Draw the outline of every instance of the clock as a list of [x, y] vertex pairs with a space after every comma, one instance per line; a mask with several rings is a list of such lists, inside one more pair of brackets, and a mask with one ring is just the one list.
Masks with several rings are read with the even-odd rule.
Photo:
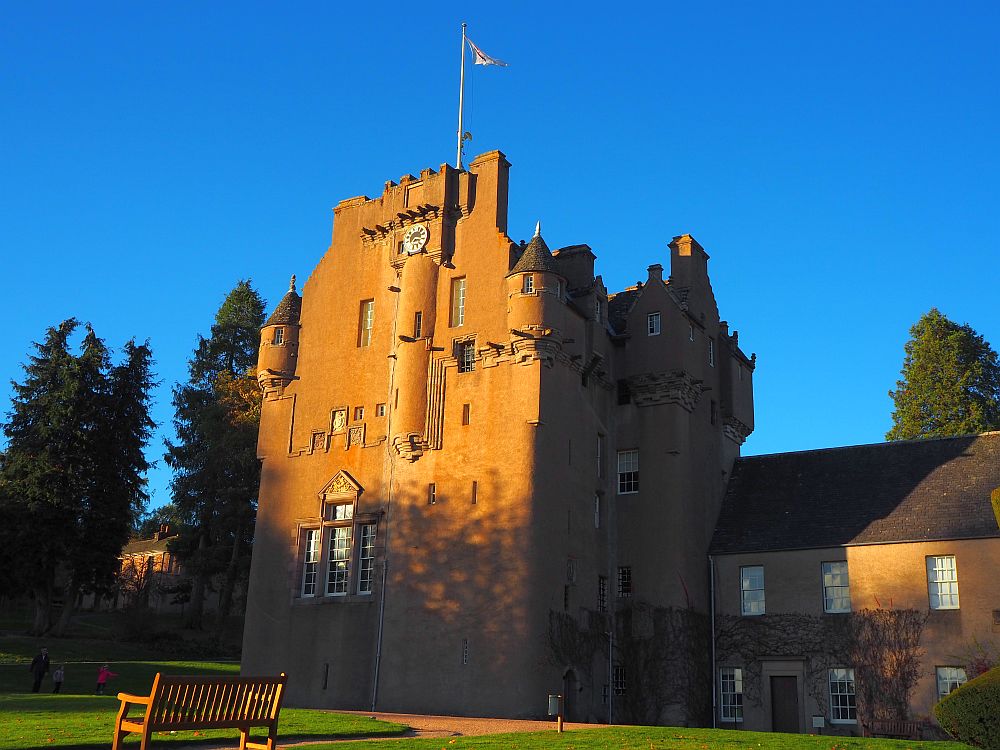
[[403, 236], [402, 247], [403, 252], [411, 255], [420, 252], [426, 245], [429, 235], [427, 227], [422, 224], [415, 224], [408, 228]]

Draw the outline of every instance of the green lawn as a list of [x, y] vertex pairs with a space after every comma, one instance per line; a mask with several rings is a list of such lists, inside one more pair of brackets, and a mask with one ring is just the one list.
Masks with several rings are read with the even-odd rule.
[[[110, 746], [119, 702], [114, 697], [30, 695], [0, 695], [0, 750], [38, 750], [42, 748], [78, 748], [82, 750], [105, 750]], [[282, 708], [279, 722], [279, 736], [283, 742], [323, 738], [380, 736], [390, 736], [404, 733], [406, 727], [365, 717], [299, 709]], [[236, 730], [219, 730], [208, 732], [183, 732], [155, 735], [154, 746], [167, 742], [191, 744], [231, 739], [235, 748], [239, 734]], [[129, 735], [126, 741], [138, 743], [138, 735]]]
[[466, 749], [485, 750], [971, 750], [965, 744], [950, 742], [917, 742], [750, 732], [740, 731], [659, 727], [604, 727], [564, 732], [560, 735], [554, 731], [468, 737], [413, 739], [386, 741], [323, 743], [309, 745], [308, 750], [462, 750]]
[[[174, 674], [228, 675], [239, 674], [239, 664], [234, 662], [156, 661], [119, 661], [110, 660], [110, 669], [119, 676], [109, 681], [106, 690], [112, 696], [120, 692], [148, 695], [155, 673]], [[96, 688], [96, 678], [98, 667], [104, 662], [67, 662], [65, 668], [65, 681], [61, 692], [71, 695], [94, 695]], [[25, 663], [0, 665], [0, 693], [29, 693], [32, 686], [32, 678]], [[45, 693], [52, 693], [51, 672], [44, 678], [41, 690]]]

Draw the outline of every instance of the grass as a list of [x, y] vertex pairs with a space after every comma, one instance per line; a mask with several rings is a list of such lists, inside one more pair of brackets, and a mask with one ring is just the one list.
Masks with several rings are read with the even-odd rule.
[[[104, 750], [110, 746], [119, 702], [115, 697], [83, 696], [22, 695], [0, 696], [0, 750], [38, 750], [45, 748]], [[406, 732], [406, 726], [373, 720], [367, 717], [301, 709], [282, 708], [278, 732], [282, 741], [329, 739], [341, 737], [391, 736]], [[235, 729], [155, 735], [154, 745], [170, 743], [197, 744], [209, 742], [237, 744], [239, 734]], [[138, 735], [130, 735], [125, 741], [139, 743]]]
[[307, 750], [597, 750], [908, 750], [971, 750], [965, 744], [951, 742], [919, 742], [840, 737], [765, 733], [741, 731], [660, 727], [604, 727], [591, 729], [568, 731], [560, 735], [554, 731], [446, 738], [431, 738], [384, 741], [346, 742], [310, 744]]

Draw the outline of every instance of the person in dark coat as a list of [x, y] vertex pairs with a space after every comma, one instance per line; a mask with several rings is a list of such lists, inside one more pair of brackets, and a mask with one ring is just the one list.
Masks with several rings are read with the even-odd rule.
[[40, 653], [34, 657], [28, 669], [32, 674], [34, 680], [32, 691], [34, 693], [38, 693], [40, 689], [42, 681], [46, 673], [48, 673], [50, 662], [47, 648], [41, 648]]

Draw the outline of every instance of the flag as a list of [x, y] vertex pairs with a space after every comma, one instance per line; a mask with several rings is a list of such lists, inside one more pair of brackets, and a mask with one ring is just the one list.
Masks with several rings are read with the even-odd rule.
[[493, 65], [508, 67], [507, 63], [496, 58], [491, 57], [485, 53], [473, 43], [471, 39], [467, 39], [469, 45], [473, 52], [475, 59], [473, 64], [486, 66]]

